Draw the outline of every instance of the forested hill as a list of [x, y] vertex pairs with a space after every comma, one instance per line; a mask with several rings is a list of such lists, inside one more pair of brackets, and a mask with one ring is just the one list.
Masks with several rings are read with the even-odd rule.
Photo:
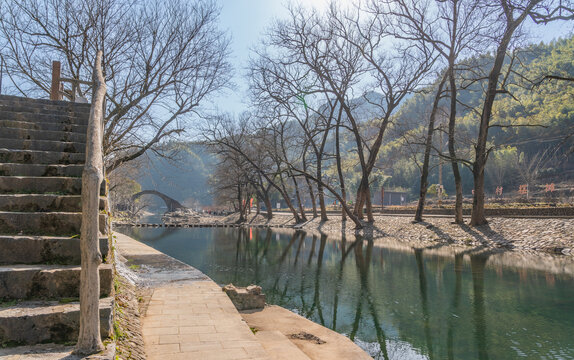
[[[489, 133], [489, 144], [493, 147], [486, 170], [487, 193], [492, 193], [497, 186], [505, 186], [511, 191], [520, 184], [529, 183], [538, 188], [549, 182], [571, 184], [574, 178], [574, 82], [544, 78], [548, 75], [574, 78], [574, 37], [554, 41], [549, 44], [536, 44], [516, 51], [513, 66], [503, 87], [506, 92], [498, 94], [494, 106], [492, 123]], [[389, 137], [381, 158], [381, 164], [392, 160], [394, 165], [388, 172], [391, 177], [388, 185], [409, 188], [413, 193], [418, 191], [419, 173], [414, 160], [419, 160], [423, 150], [416, 142], [426, 131], [429, 113], [435, 89], [429, 88], [407, 100], [400, 110], [393, 133]], [[458, 157], [473, 160], [473, 142], [476, 138], [482, 101], [484, 81], [470, 81], [472, 75], [463, 73], [459, 80], [456, 145]], [[486, 77], [493, 61], [491, 56], [469, 59], [464, 66], [472, 67], [474, 77], [480, 74]], [[444, 164], [443, 169], [443, 181], [448, 193], [452, 193], [453, 187], [450, 164]], [[448, 112], [448, 98], [444, 98], [438, 122], [446, 131]], [[463, 170], [463, 185], [465, 194], [469, 194], [473, 186], [470, 171]], [[438, 157], [435, 156], [430, 183], [438, 183]], [[434, 147], [441, 149], [441, 141], [438, 130], [434, 138]], [[443, 132], [442, 146], [443, 152], [447, 152], [446, 136]], [[506, 72], [511, 61], [509, 56], [506, 65]], [[405, 152], [405, 146], [411, 149]]]
[[181, 202], [187, 206], [194, 207], [212, 204], [212, 195], [209, 189], [208, 181], [214, 164], [216, 160], [202, 145], [185, 142], [171, 142], [163, 146], [168, 148], [173, 155], [171, 158], [163, 158], [153, 153], [149, 154], [149, 160], [144, 171], [140, 171], [139, 177], [135, 179], [141, 186], [142, 190], [156, 190], [165, 194]]
[[[545, 74], [574, 78], [574, 37], [545, 44], [536, 44], [520, 50], [504, 87], [507, 93], [497, 95], [494, 108], [489, 144], [493, 147], [486, 169], [486, 192], [490, 197], [497, 186], [503, 186], [506, 194], [517, 191], [519, 184], [529, 183], [532, 192], [541, 191], [546, 183], [554, 183], [559, 187], [571, 187], [574, 180], [574, 82], [544, 79]], [[414, 196], [418, 191], [421, 176], [416, 163], [421, 161], [424, 150], [419, 141], [426, 132], [434, 91], [430, 88], [411, 96], [395, 115], [393, 130], [386, 135], [377, 170], [374, 174], [374, 192], [383, 180], [386, 188], [409, 190]], [[216, 160], [202, 145], [183, 142], [172, 142], [164, 146], [177, 151], [177, 157], [170, 161], [150, 153], [149, 170], [141, 171], [137, 180], [143, 189], [158, 190], [190, 206], [211, 205], [213, 200], [208, 179], [214, 171]], [[473, 142], [476, 138], [479, 115], [483, 99], [482, 82], [471, 82], [467, 78], [459, 79], [460, 90], [458, 97], [456, 147], [458, 157], [473, 161]], [[358, 117], [365, 122], [378, 107], [373, 105], [383, 102], [380, 94], [371, 93], [367, 101], [359, 99], [355, 102]], [[356, 153], [350, 150], [345, 155], [347, 185], [352, 192], [358, 180]], [[468, 60], [465, 65], [473, 69], [473, 75], [482, 72], [485, 76], [493, 61], [490, 55]], [[447, 194], [455, 193], [450, 164], [443, 161], [443, 181]], [[470, 195], [473, 184], [471, 172], [462, 165], [464, 195]], [[437, 126], [446, 131], [449, 99], [445, 96]], [[447, 137], [438, 130], [434, 137], [434, 147], [447, 153]], [[438, 184], [438, 157], [435, 151], [432, 160], [429, 183]], [[343, 149], [352, 148], [352, 139], [343, 139]], [[335, 171], [331, 166], [326, 169], [327, 176]]]

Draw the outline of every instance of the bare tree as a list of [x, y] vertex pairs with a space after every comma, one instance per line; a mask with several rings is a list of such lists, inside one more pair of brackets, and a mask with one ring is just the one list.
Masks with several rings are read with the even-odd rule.
[[[285, 64], [284, 60], [273, 58], [267, 54], [259, 53], [260, 58], [251, 64], [251, 89], [254, 94], [254, 100], [262, 113], [272, 113], [275, 119], [270, 121], [283, 122], [284, 126], [291, 129], [295, 126], [303, 133], [298, 148], [302, 149], [301, 156], [297, 157], [297, 161], [301, 161], [303, 169], [307, 171], [314, 171], [317, 178], [322, 178], [323, 161], [325, 154], [325, 150], [331, 126], [333, 109], [327, 109], [324, 105], [316, 104], [313, 100], [318, 94], [319, 101], [325, 100], [319, 88], [306, 85], [309, 81], [309, 76], [294, 63]], [[322, 221], [326, 221], [327, 217], [323, 187], [318, 183], [317, 190]], [[314, 203], [315, 194], [309, 182], [307, 186]], [[286, 148], [282, 146], [284, 160], [289, 158]], [[293, 181], [297, 182], [293, 174], [289, 174]], [[284, 133], [280, 132], [280, 136]]]
[[[263, 177], [271, 186], [280, 193], [294, 217], [297, 223], [301, 222], [301, 218], [291, 200], [285, 177], [282, 156], [282, 152], [279, 148], [278, 129], [265, 128], [253, 118], [250, 114], [244, 113], [237, 120], [227, 115], [223, 115], [210, 118], [200, 130], [204, 139], [204, 143], [211, 147], [213, 152], [224, 158], [232, 155], [239, 156], [259, 176]], [[262, 153], [269, 156], [260, 156]]]
[[236, 222], [241, 223], [247, 221], [247, 210], [250, 204], [251, 195], [255, 192], [251, 177], [250, 166], [241, 155], [235, 152], [231, 151], [220, 157], [220, 161], [216, 166], [211, 181], [215, 195], [216, 200], [221, 204], [232, 204], [234, 209], [239, 213], [239, 218]]
[[[324, 161], [330, 157], [326, 152], [326, 146], [331, 137], [331, 130], [334, 126], [338, 103], [334, 96], [326, 87], [321, 74], [327, 66], [333, 68], [334, 60], [333, 54], [328, 54], [328, 50], [338, 46], [336, 38], [321, 16], [314, 9], [309, 16], [303, 7], [299, 6], [289, 6], [290, 16], [288, 20], [277, 23], [263, 44], [263, 50], [258, 52], [258, 59], [251, 63], [251, 89], [254, 94], [254, 101], [261, 109], [261, 104], [265, 104], [263, 111], [273, 108], [278, 121], [294, 121], [303, 133], [302, 148], [306, 150], [302, 155], [304, 172], [313, 172], [314, 178], [323, 179]], [[327, 220], [324, 187], [320, 181], [316, 185], [322, 222]], [[316, 195], [310, 190], [313, 199]]]
[[384, 136], [395, 112], [408, 94], [412, 92], [427, 81], [428, 72], [433, 67], [436, 57], [433, 48], [428, 46], [426, 42], [414, 41], [405, 36], [399, 36], [400, 28], [397, 28], [393, 15], [387, 8], [385, 2], [371, 1], [365, 10], [369, 16], [361, 21], [360, 8], [354, 16], [346, 16], [354, 26], [349, 28], [342, 22], [336, 22], [338, 31], [346, 41], [360, 51], [361, 55], [369, 65], [369, 70], [374, 80], [376, 91], [383, 94], [384, 103], [372, 104], [380, 107], [380, 113], [373, 123], [374, 130], [371, 142], [360, 138], [357, 125], [353, 118], [351, 108], [340, 102], [346, 114], [351, 122], [358, 149], [362, 172], [361, 182], [357, 191], [357, 199], [354, 212], [360, 215], [363, 207], [366, 203], [368, 220], [373, 221], [370, 199], [369, 177], [374, 169], [383, 141]]
[[[463, 56], [467, 57], [479, 53], [488, 39], [487, 32], [491, 31], [489, 26], [492, 22], [487, 21], [489, 6], [487, 2], [471, 0], [451, 0], [439, 2], [429, 1], [399, 0], [395, 1], [381, 0], [374, 0], [374, 7], [380, 12], [392, 17], [395, 21], [397, 30], [393, 32], [394, 36], [413, 41], [421, 41], [429, 44], [439, 53], [441, 60], [438, 66], [445, 66], [450, 98], [450, 106], [448, 130], [448, 143], [449, 155], [444, 157], [451, 161], [455, 183], [456, 194], [455, 207], [455, 222], [462, 223], [462, 179], [459, 168], [455, 147], [455, 137], [458, 87], [456, 81], [456, 72], [460, 70], [461, 66], [459, 62]], [[421, 219], [424, 205], [424, 193], [422, 187], [415, 219]], [[428, 171], [428, 165], [423, 165], [423, 170], [421, 176], [421, 185], [426, 182], [425, 175]], [[432, 133], [429, 125], [429, 132], [427, 138], [427, 147], [432, 143]], [[432, 111], [430, 117], [436, 116]], [[425, 164], [427, 158], [425, 149]]]
[[419, 198], [415, 214], [414, 221], [421, 222], [425, 203], [428, 185], [428, 179], [430, 159], [433, 139], [433, 135], [435, 130], [435, 121], [439, 107], [439, 103], [443, 94], [443, 90], [447, 77], [445, 73], [438, 85], [429, 118], [428, 128], [426, 137], [423, 164], [421, 171]]
[[484, 194], [484, 174], [488, 156], [492, 149], [487, 146], [488, 133], [492, 116], [492, 110], [496, 95], [500, 93], [505, 93], [506, 77], [501, 81], [500, 77], [503, 73], [503, 67], [507, 52], [516, 36], [517, 32], [526, 19], [530, 17], [536, 22], [544, 22], [559, 19], [574, 19], [573, 8], [571, 1], [554, 1], [532, 0], [517, 2], [506, 0], [500, 0], [500, 5], [497, 12], [503, 31], [500, 37], [496, 38], [496, 48], [493, 65], [488, 76], [487, 86], [484, 97], [477, 140], [475, 147], [475, 159], [472, 167], [474, 182], [474, 189], [471, 225], [475, 226], [487, 223], [484, 210], [485, 199]]
[[[3, 13], [0, 19], [0, 44], [4, 45], [3, 55], [8, 75], [13, 85], [12, 92], [26, 96], [50, 93], [50, 78], [51, 60], [62, 60], [66, 78], [90, 80], [90, 61], [95, 57], [96, 49], [104, 49], [103, 61], [104, 73], [108, 86], [104, 141], [104, 152], [107, 172], [112, 171], [123, 163], [135, 159], [148, 150], [161, 151], [157, 145], [163, 140], [183, 132], [189, 120], [198, 112], [200, 104], [211, 94], [227, 85], [231, 72], [227, 59], [229, 39], [217, 27], [219, 8], [214, 1], [153, 0], [142, 2], [131, 0], [5, 0], [3, 6]], [[79, 96], [88, 97], [89, 89], [78, 87]]]

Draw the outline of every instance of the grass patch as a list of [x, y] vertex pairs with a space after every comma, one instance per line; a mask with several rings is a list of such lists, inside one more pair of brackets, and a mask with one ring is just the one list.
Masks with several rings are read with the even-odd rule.
[[4, 308], [17, 305], [18, 304], [18, 300], [10, 300], [6, 301], [1, 301], [0, 304], [0, 308]]
[[116, 319], [113, 323], [114, 339], [119, 340], [117, 339], [122, 339], [126, 337], [126, 333], [122, 330], [117, 320]]
[[7, 341], [3, 342], [0, 344], [1, 348], [5, 348], [16, 347], [24, 345], [26, 343], [22, 342], [15, 341], [9, 340], [11, 341]]

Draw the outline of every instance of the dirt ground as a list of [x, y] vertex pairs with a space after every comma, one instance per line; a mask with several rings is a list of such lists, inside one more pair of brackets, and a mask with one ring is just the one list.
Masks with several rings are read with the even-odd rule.
[[[339, 215], [330, 215], [328, 221], [322, 223], [318, 217], [301, 224], [295, 224], [293, 216], [283, 213], [277, 213], [270, 222], [263, 215], [250, 214], [244, 225], [258, 225], [292, 227], [311, 232], [323, 233], [333, 237], [352, 236], [358, 235], [372, 240], [398, 242], [407, 245], [425, 247], [436, 245], [459, 247], [479, 247], [487, 249], [498, 249], [533, 252], [540, 252], [568, 256], [574, 256], [574, 219], [564, 218], [507, 218], [497, 217], [488, 219], [488, 224], [476, 227], [454, 224], [452, 218], [448, 217], [432, 216], [426, 217], [424, 222], [413, 222], [412, 216], [394, 215], [376, 215], [374, 223], [363, 223], [364, 228], [356, 231], [351, 221], [343, 222]], [[212, 217], [202, 218], [200, 222], [236, 223], [238, 219], [238, 214], [233, 214], [224, 218]]]

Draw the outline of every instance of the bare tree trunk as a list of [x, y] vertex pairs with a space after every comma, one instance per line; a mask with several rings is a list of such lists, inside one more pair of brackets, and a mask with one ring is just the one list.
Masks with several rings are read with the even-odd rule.
[[[340, 107], [339, 115], [338, 117], [336, 129], [336, 162], [339, 179], [342, 199], [346, 202], [347, 198], [345, 184], [344, 176], [342, 168], [341, 160], [340, 145], [340, 123], [342, 112], [342, 107]], [[345, 221], [346, 219], [346, 215], [345, 211], [343, 207], [341, 207], [342, 213], [342, 220]]]
[[357, 190], [356, 201], [354, 211], [355, 216], [362, 220], [364, 219], [363, 210], [363, 209], [365, 202], [365, 192], [366, 186], [365, 188], [364, 183], [365, 181], [364, 176]]
[[310, 181], [307, 178], [305, 179], [308, 187], [310, 197], [312, 204], [312, 210], [313, 216], [315, 219], [318, 215], [316, 203], [316, 197], [314, 192], [313, 187]]
[[457, 90], [456, 87], [454, 69], [454, 64], [450, 64], [449, 67], [450, 106], [448, 133], [448, 143], [449, 155], [451, 162], [455, 184], [455, 223], [460, 224], [464, 224], [463, 215], [463, 209], [462, 180], [459, 169], [455, 148], [455, 139]]
[[288, 195], [283, 178], [284, 177], [280, 174], [279, 173], [280, 185], [280, 192], [284, 199], [289, 209], [292, 213], [295, 219], [296, 224], [297, 223], [301, 223], [302, 222], [300, 217], [293, 205]]
[[100, 332], [99, 301], [100, 288], [99, 267], [102, 261], [99, 245], [99, 203], [100, 187], [103, 177], [102, 133], [103, 115], [103, 103], [106, 90], [106, 86], [101, 67], [102, 57], [102, 52], [98, 51], [94, 67], [93, 80], [95, 84], [87, 133], [86, 160], [82, 175], [82, 215], [81, 238], [80, 309], [80, 329], [75, 353], [82, 354], [92, 354], [104, 350]]
[[[317, 183], [317, 189], [319, 201], [320, 215], [322, 223], [323, 222], [328, 220], [325, 201], [324, 196], [324, 188], [321, 183]], [[317, 179], [322, 179], [322, 153], [325, 141], [323, 141], [323, 145], [320, 151], [316, 153], [317, 159], [317, 168], [316, 173]]]
[[372, 223], [374, 220], [372, 208], [371, 194], [370, 190], [370, 186], [367, 186], [366, 190], [365, 191], [365, 201], [367, 216], [367, 221]]
[[470, 225], [473, 226], [482, 225], [487, 223], [484, 210], [484, 172], [488, 155], [487, 144], [489, 125], [492, 113], [492, 109], [498, 89], [498, 82], [501, 72], [508, 47], [515, 31], [529, 14], [530, 10], [540, 1], [534, 0], [530, 0], [523, 9], [521, 14], [516, 19], [508, 7], [509, 5], [506, 1], [502, 3], [505, 8], [506, 23], [505, 32], [498, 45], [493, 66], [488, 77], [488, 84], [483, 106], [479, 128], [479, 132], [475, 149], [475, 160], [473, 164], [474, 190], [472, 211]]
[[314, 178], [311, 174], [304, 173], [300, 171], [298, 172], [314, 181], [318, 184], [320, 184], [326, 189], [341, 202], [343, 209], [351, 220], [352, 220], [355, 225], [355, 229], [362, 229], [363, 227], [361, 223], [360, 219], [355, 216], [352, 209], [348, 206], [346, 202], [328, 183], [324, 183], [322, 180]]
[[238, 183], [237, 188], [238, 188], [237, 195], [238, 204], [240, 215], [238, 222], [240, 223], [246, 221], [244, 210], [243, 198], [242, 194], [241, 185], [239, 184]]
[[319, 202], [320, 210], [321, 221], [326, 221], [328, 220], [324, 196], [324, 189], [322, 185], [321, 184], [317, 184]]
[[265, 196], [264, 198], [264, 202], [266, 207], [267, 214], [267, 218], [268, 220], [272, 220], [273, 218], [273, 213], [271, 201], [269, 198], [269, 196]]
[[298, 203], [299, 209], [301, 215], [301, 219], [304, 223], [305, 222], [308, 220], [305, 213], [304, 205], [301, 199], [300, 192], [298, 186], [298, 184], [295, 177], [294, 176], [292, 177], [295, 189], [296, 197]]
[[[308, 189], [310, 197], [312, 204], [312, 208], [313, 218], [315, 218], [318, 216], [316, 203], [316, 199], [314, 191], [312, 185], [310, 181], [306, 176], [305, 179]], [[306, 151], [305, 152], [303, 156], [303, 172], [307, 172]]]
[[425, 150], [422, 170], [421, 173], [420, 187], [419, 198], [414, 220], [418, 222], [423, 221], [422, 216], [424, 209], [428, 184], [428, 179], [430, 158], [430, 154], [432, 146], [432, 142], [434, 131], [434, 126], [439, 103], [441, 96], [443, 87], [447, 77], [445, 75], [439, 84], [435, 97], [429, 118], [429, 122], [425, 145]]

